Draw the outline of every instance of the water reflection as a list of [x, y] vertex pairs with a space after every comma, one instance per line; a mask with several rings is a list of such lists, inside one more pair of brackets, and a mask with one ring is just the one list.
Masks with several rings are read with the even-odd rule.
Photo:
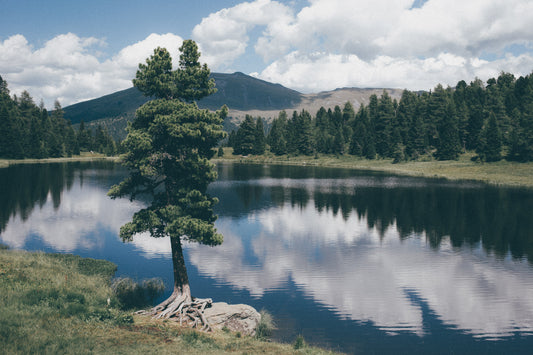
[[[217, 227], [224, 235], [224, 243], [214, 248], [189, 243], [184, 247], [194, 294], [232, 302], [243, 302], [266, 308], [279, 319], [280, 334], [298, 334], [305, 328], [316, 342], [339, 345], [341, 350], [366, 349], [393, 352], [394, 346], [386, 348], [384, 344], [414, 337], [432, 349], [442, 343], [460, 344], [462, 337], [488, 339], [533, 339], [533, 223], [530, 216], [533, 206], [533, 190], [488, 187], [477, 183], [456, 183], [439, 180], [394, 177], [383, 174], [337, 169], [306, 168], [222, 164], [218, 166], [220, 179], [209, 187], [209, 193], [219, 198]], [[114, 164], [92, 163], [19, 166], [0, 170], [0, 242], [19, 248], [79, 253], [85, 256], [103, 257], [119, 264], [119, 270], [135, 277], [162, 277], [171, 284], [170, 241], [139, 234], [131, 244], [121, 244], [117, 231], [141, 206], [124, 199], [110, 200], [106, 195], [108, 188], [122, 179], [125, 171]], [[384, 335], [370, 337], [368, 327]]]
[[140, 206], [123, 199], [118, 199], [110, 203], [103, 183], [110, 185], [107, 177], [114, 178], [113, 171], [115, 167], [113, 163], [100, 163], [86, 166], [82, 169], [80, 164], [49, 164], [41, 166], [27, 165], [19, 165], [0, 171], [0, 203], [2, 207], [0, 217], [0, 230], [2, 242], [14, 248], [24, 248], [31, 239], [38, 239], [46, 246], [60, 252], [72, 252], [77, 249], [91, 250], [100, 249], [105, 245], [106, 234], [116, 234], [121, 225], [128, 221], [133, 213]]
[[[419, 234], [424, 233], [431, 246], [437, 249], [445, 238], [455, 247], [467, 246], [476, 247], [480, 242], [486, 251], [502, 258], [510, 254], [517, 259], [526, 258], [533, 263], [533, 220], [530, 215], [533, 210], [533, 191], [525, 189], [492, 187], [473, 182], [451, 182], [444, 180], [401, 177], [393, 177], [378, 173], [312, 167], [305, 169], [306, 175], [290, 173], [295, 167], [250, 166], [242, 165], [235, 166], [226, 165], [219, 167], [219, 175], [233, 180], [217, 182], [212, 185], [212, 191], [223, 201], [217, 213], [227, 216], [238, 217], [260, 209], [282, 206], [287, 203], [300, 208], [312, 204], [317, 211], [330, 211], [346, 220], [353, 212], [359, 217], [364, 216], [370, 229], [376, 227], [381, 236], [391, 226], [395, 225], [402, 240], [414, 233]], [[331, 175], [336, 172], [340, 175], [336, 179]], [[285, 176], [297, 175], [291, 179]]]
[[[515, 331], [532, 332], [533, 310], [533, 286], [530, 266], [525, 262], [499, 261], [478, 250], [457, 250], [448, 242], [441, 242], [439, 251], [429, 248], [424, 237], [416, 235], [401, 241], [397, 228], [391, 225], [383, 234], [377, 228], [367, 229], [368, 221], [354, 214], [345, 219], [331, 211], [319, 212], [311, 206], [303, 209], [286, 204], [280, 208], [261, 211], [247, 218], [247, 224], [254, 224], [258, 233], [253, 235], [241, 234], [234, 224], [240, 222], [223, 218], [218, 225], [226, 237], [222, 252], [214, 249], [196, 247], [189, 251], [190, 259], [202, 273], [247, 290], [257, 298], [270, 290], [286, 288], [290, 279], [308, 295], [343, 317], [362, 322], [370, 322], [386, 332], [409, 331], [422, 336], [425, 332], [420, 302], [424, 301], [443, 322], [482, 337], [498, 337], [512, 335]], [[256, 258], [252, 264], [247, 254]], [[252, 238], [247, 248], [245, 241]], [[201, 260], [211, 260], [207, 264]]]

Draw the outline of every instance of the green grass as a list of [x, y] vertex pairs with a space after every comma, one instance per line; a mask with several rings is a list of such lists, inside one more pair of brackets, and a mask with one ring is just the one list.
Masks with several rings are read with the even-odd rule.
[[391, 159], [367, 160], [348, 155], [336, 157], [331, 155], [307, 156], [276, 156], [269, 154], [258, 156], [233, 156], [231, 148], [224, 148], [225, 153], [223, 157], [215, 159], [215, 161], [224, 161], [246, 163], [302, 165], [347, 168], [352, 168], [364, 170], [380, 171], [402, 175], [445, 178], [452, 180], [475, 180], [497, 185], [518, 186], [533, 188], [533, 162], [525, 163], [509, 162], [504, 160], [492, 163], [485, 163], [475, 162], [470, 159], [476, 154], [472, 153], [463, 154], [458, 160], [440, 161], [427, 157], [423, 160], [404, 162], [393, 164]]
[[311, 347], [295, 350], [291, 345], [265, 341], [252, 337], [239, 336], [240, 334], [221, 331], [207, 334], [180, 327], [173, 321], [155, 321], [147, 317], [136, 316], [121, 310], [120, 304], [111, 287], [111, 281], [116, 269], [115, 265], [106, 261], [87, 259], [72, 255], [33, 253], [0, 249], [0, 353], [5, 354], [205, 354], [245, 353], [288, 354], [295, 353], [326, 354], [330, 352]]

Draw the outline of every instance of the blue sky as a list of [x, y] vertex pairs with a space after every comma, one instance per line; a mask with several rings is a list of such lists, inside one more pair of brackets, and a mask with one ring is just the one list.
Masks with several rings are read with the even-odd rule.
[[521, 75], [529, 74], [533, 69], [533, 1], [528, 0], [272, 0], [124, 1], [0, 0], [0, 73], [14, 95], [27, 89], [37, 102], [42, 99], [49, 108], [57, 98], [64, 106], [130, 87], [138, 63], [143, 61], [156, 46], [166, 46], [177, 58], [177, 49], [183, 39], [191, 38], [199, 43], [203, 59], [213, 71], [223, 72], [239, 71], [304, 92], [315, 92], [342, 87], [388, 87], [429, 90], [439, 83], [454, 86], [460, 79], [471, 80], [478, 77], [485, 81], [503, 71]]

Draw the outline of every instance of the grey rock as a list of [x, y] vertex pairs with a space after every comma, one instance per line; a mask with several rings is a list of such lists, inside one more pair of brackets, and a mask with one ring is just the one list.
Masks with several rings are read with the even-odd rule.
[[261, 315], [251, 306], [243, 304], [230, 305], [223, 302], [212, 303], [211, 307], [205, 309], [204, 314], [207, 320], [213, 329], [221, 329], [225, 327], [234, 332], [239, 332], [244, 335], [255, 335], [255, 331], [261, 319]]

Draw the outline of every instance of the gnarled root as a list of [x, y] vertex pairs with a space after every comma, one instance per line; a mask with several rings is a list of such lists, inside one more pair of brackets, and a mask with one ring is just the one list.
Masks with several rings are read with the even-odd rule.
[[185, 295], [179, 295], [175, 296], [174, 294], [165, 301], [149, 310], [138, 311], [137, 314], [150, 315], [155, 319], [169, 319], [180, 323], [180, 325], [185, 325], [204, 331], [212, 331], [211, 327], [204, 314], [205, 308], [211, 307], [212, 299], [203, 299], [195, 298], [191, 299]]

